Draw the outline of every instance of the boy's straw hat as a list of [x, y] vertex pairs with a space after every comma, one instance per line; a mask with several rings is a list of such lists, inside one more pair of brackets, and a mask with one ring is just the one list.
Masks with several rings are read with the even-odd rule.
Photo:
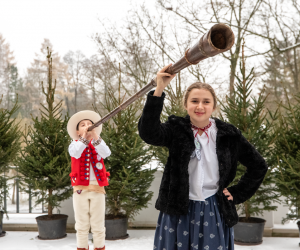
[[[79, 139], [76, 128], [78, 123], [83, 120], [90, 120], [94, 123], [98, 122], [101, 118], [99, 114], [93, 111], [89, 110], [84, 110], [74, 114], [69, 120], [67, 126], [67, 130], [69, 134], [72, 139], [77, 140]], [[94, 129], [96, 131], [99, 136], [102, 130], [102, 124]]]

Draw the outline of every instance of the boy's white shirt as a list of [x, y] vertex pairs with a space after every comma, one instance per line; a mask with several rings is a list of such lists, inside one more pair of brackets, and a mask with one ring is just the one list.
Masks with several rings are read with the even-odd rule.
[[[68, 150], [71, 157], [78, 159], [81, 157], [82, 153], [86, 147], [86, 145], [82, 142], [73, 140], [69, 146]], [[103, 139], [102, 139], [100, 144], [94, 147], [97, 153], [97, 160], [100, 161], [102, 157], [104, 159], [110, 156], [111, 152], [109, 148], [106, 144]], [[96, 179], [91, 162], [90, 165], [90, 176], [89, 180], [91, 181], [95, 181]], [[93, 138], [92, 143], [94, 143], [95, 142]]]

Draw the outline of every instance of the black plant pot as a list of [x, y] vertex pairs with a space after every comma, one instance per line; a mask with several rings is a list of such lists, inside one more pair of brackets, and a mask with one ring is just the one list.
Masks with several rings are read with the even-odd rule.
[[66, 227], [68, 216], [69, 215], [59, 214], [55, 214], [51, 216], [45, 215], [36, 217], [37, 224], [38, 226], [38, 231], [39, 233], [38, 238], [43, 240], [60, 239], [66, 237]]
[[105, 219], [106, 235], [106, 240], [112, 240], [125, 239], [129, 237], [128, 233], [127, 235], [128, 222], [128, 218], [107, 218]]
[[1, 237], [5, 236], [6, 232], [4, 231], [3, 230], [3, 216], [4, 212], [2, 211], [0, 211], [0, 237]]
[[263, 241], [263, 235], [265, 223], [266, 222], [264, 219], [252, 217], [250, 218], [250, 222], [244, 222], [245, 218], [246, 217], [239, 217], [239, 221], [234, 227], [234, 240], [235, 244], [240, 245], [258, 245], [262, 243]]

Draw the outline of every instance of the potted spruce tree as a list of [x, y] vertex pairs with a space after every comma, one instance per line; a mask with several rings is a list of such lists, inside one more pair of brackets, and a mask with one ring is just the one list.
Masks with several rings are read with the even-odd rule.
[[22, 151], [18, 161], [18, 169], [24, 184], [31, 188], [24, 191], [35, 190], [30, 194], [34, 197], [37, 197], [36, 205], [42, 203], [47, 204], [48, 214], [36, 217], [40, 239], [56, 239], [66, 237], [66, 231], [67, 215], [59, 214], [53, 214], [53, 209], [59, 207], [60, 202], [72, 196], [72, 188], [70, 184], [69, 174], [71, 170], [71, 165], [67, 149], [70, 142], [66, 127], [69, 117], [66, 116], [62, 119], [61, 101], [55, 105], [55, 98], [56, 80], [53, 86], [52, 79], [52, 62], [51, 53], [48, 48], [48, 85], [45, 89], [42, 82], [42, 91], [46, 98], [47, 107], [41, 103], [42, 109], [40, 109], [41, 117], [32, 118], [33, 122], [33, 127], [26, 128], [23, 134], [25, 147]]
[[[0, 110], [0, 237], [5, 236], [5, 231], [3, 231], [3, 215], [8, 213], [6, 213], [5, 201], [8, 194], [7, 183], [7, 178], [5, 175], [8, 171], [10, 164], [14, 163], [15, 160], [20, 150], [20, 142], [21, 134], [19, 126], [16, 122], [14, 117], [19, 107], [16, 100], [15, 104], [11, 110], [6, 109], [2, 108]], [[2, 97], [0, 100], [0, 105], [2, 102]]]
[[284, 89], [287, 102], [286, 106], [281, 103], [282, 111], [279, 116], [279, 123], [277, 124], [278, 136], [274, 150], [274, 157], [276, 158], [278, 166], [275, 170], [275, 182], [281, 194], [285, 198], [284, 202], [289, 208], [289, 213], [282, 219], [282, 223], [289, 221], [296, 221], [300, 232], [300, 93], [298, 93], [291, 98], [288, 95], [286, 89]]
[[[244, 53], [244, 44], [242, 47], [242, 56], [240, 66], [241, 78], [236, 76], [237, 82], [235, 85], [234, 93], [232, 98], [226, 97], [226, 104], [221, 104], [221, 110], [220, 119], [227, 121], [235, 126], [241, 131], [243, 135], [258, 151], [265, 159], [269, 167], [268, 171], [264, 179], [262, 184], [255, 194], [248, 200], [241, 204], [237, 204], [237, 208], [240, 214], [245, 215], [239, 218], [238, 224], [234, 226], [235, 236], [234, 234], [235, 243], [242, 245], [254, 245], [261, 244], [264, 230], [265, 220], [254, 216], [263, 215], [263, 211], [272, 211], [278, 208], [271, 203], [276, 200], [279, 201], [279, 194], [274, 184], [274, 174], [273, 169], [275, 164], [272, 155], [272, 148], [276, 138], [275, 125], [274, 121], [278, 113], [273, 114], [265, 111], [264, 103], [267, 97], [264, 92], [264, 87], [257, 96], [250, 97], [254, 80], [253, 67], [247, 76], [246, 71]], [[243, 174], [247, 169], [242, 165], [238, 163], [236, 176], [232, 184], [237, 184]], [[226, 116], [225, 120], [222, 114], [222, 112]], [[268, 113], [271, 116], [267, 118]]]
[[[154, 178], [154, 173], [157, 169], [150, 169], [143, 167], [150, 162], [152, 155], [148, 147], [140, 138], [137, 131], [138, 116], [141, 106], [140, 102], [136, 101], [124, 110], [104, 124], [104, 130], [101, 134], [101, 136], [111, 150], [111, 155], [105, 161], [105, 165], [108, 172], [110, 172], [109, 186], [105, 187], [106, 193], [106, 214], [105, 218], [106, 234], [106, 239], [110, 240], [127, 238], [128, 219], [132, 219], [142, 208], [146, 208], [154, 193], [148, 190]], [[112, 86], [108, 86], [104, 101], [101, 108], [108, 112], [112, 111], [115, 107], [120, 105], [122, 101], [121, 94], [121, 80], [119, 77], [119, 90], [115, 91]], [[95, 107], [96, 112], [100, 113], [98, 108]], [[117, 92], [117, 98], [115, 95]]]

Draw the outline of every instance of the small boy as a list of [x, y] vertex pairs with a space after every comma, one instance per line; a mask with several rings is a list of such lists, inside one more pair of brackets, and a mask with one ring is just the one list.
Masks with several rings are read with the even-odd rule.
[[105, 168], [103, 160], [111, 154], [111, 151], [100, 136], [102, 125], [95, 128], [90, 132], [86, 129], [102, 118], [94, 111], [85, 110], [74, 114], [70, 119], [67, 126], [68, 133], [73, 140], [69, 147], [69, 153], [71, 157], [71, 165], [72, 169], [70, 174], [72, 186], [74, 190], [73, 195], [73, 203], [76, 223], [75, 224], [77, 243], [77, 250], [89, 250], [88, 237], [90, 227], [93, 234], [94, 250], [105, 250], [105, 193], [104, 186], [108, 186], [108, 178], [110, 175]]

